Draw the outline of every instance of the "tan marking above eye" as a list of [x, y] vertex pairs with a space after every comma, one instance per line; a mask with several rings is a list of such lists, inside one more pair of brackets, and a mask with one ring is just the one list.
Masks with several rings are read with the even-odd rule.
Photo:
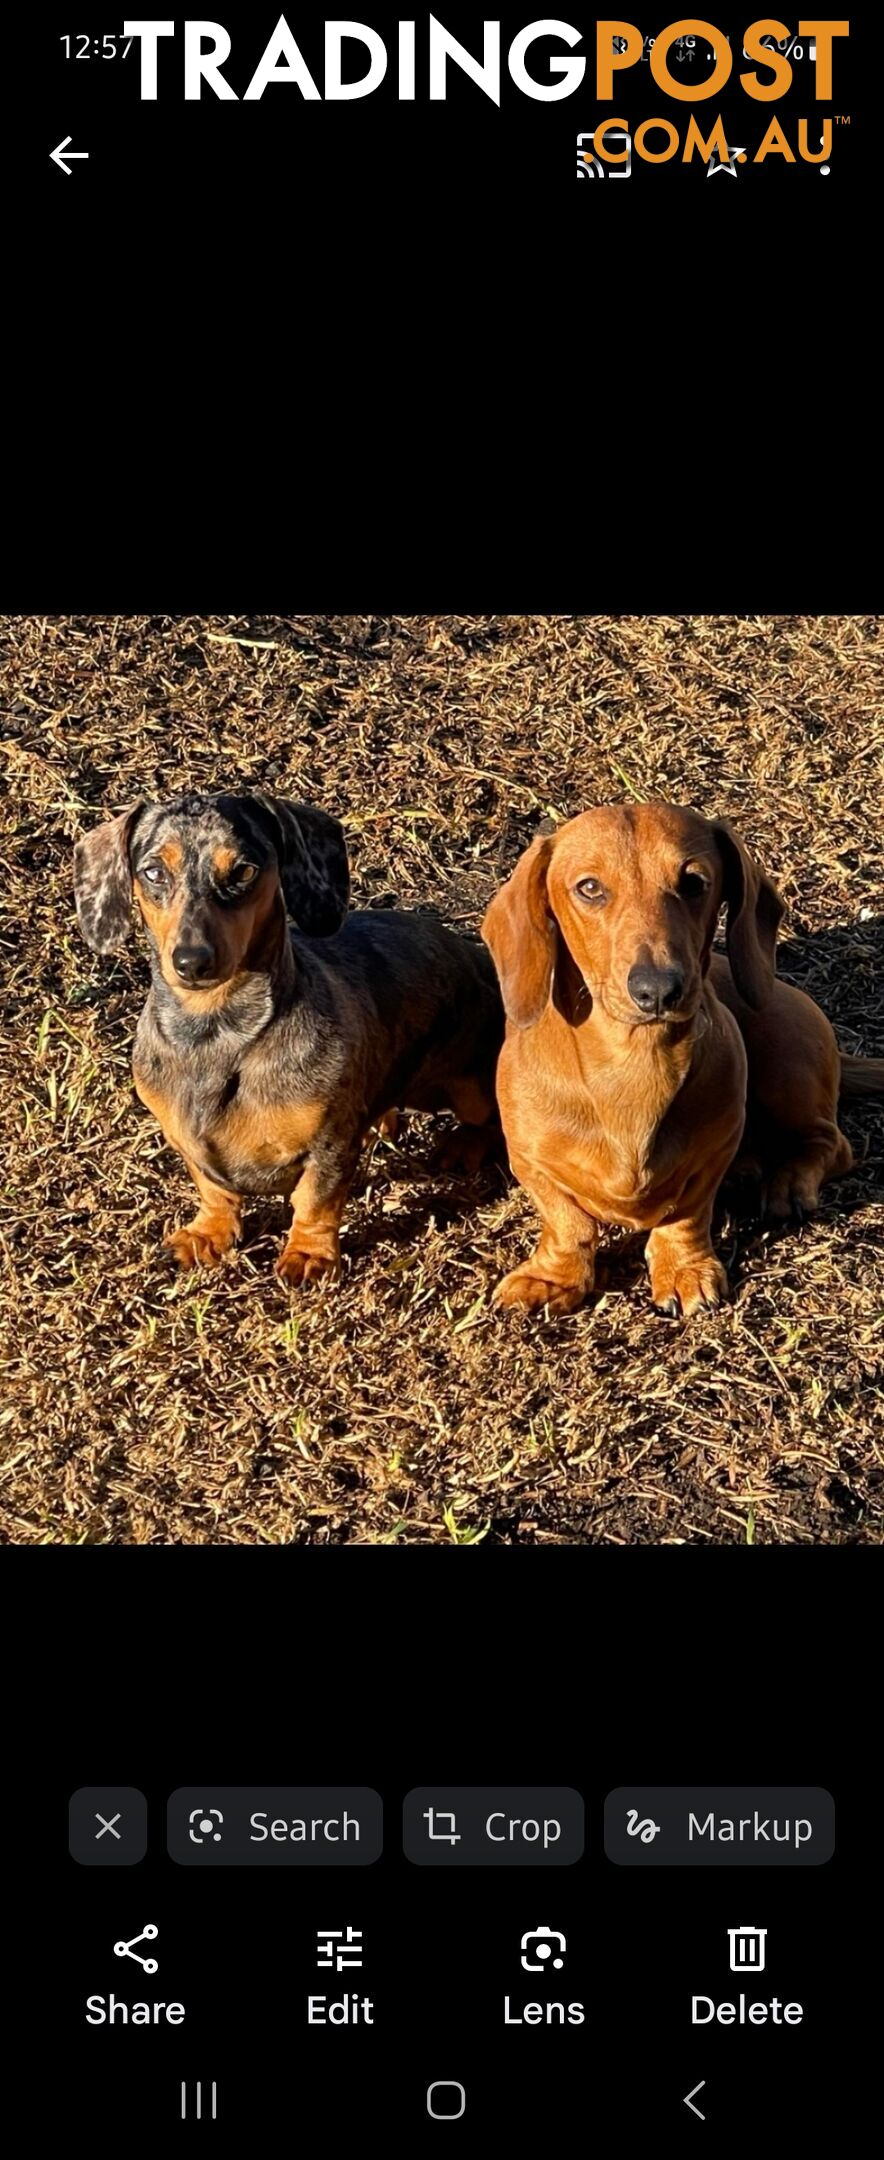
[[181, 869], [183, 862], [183, 849], [179, 842], [167, 841], [158, 851], [158, 855], [172, 873], [176, 873]]
[[217, 880], [223, 883], [234, 877], [236, 884], [244, 890], [256, 882], [258, 874], [257, 866], [242, 859], [236, 849], [225, 847], [213, 851], [213, 871]]

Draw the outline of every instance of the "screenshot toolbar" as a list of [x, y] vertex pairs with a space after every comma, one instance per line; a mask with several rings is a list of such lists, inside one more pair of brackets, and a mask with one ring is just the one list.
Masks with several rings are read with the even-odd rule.
[[79, 2102], [98, 2121], [136, 2105], [152, 2137], [173, 2126], [214, 2126], [214, 2138], [283, 2125], [293, 2110], [332, 2137], [387, 2130], [419, 2143], [454, 2122], [462, 2143], [472, 2130], [531, 2136], [590, 2112], [594, 2121], [661, 2136], [694, 2125], [719, 2144], [728, 2125], [746, 2134], [760, 2113], [782, 2127], [820, 2124], [828, 2104], [815, 2069], [837, 2026], [837, 1974], [830, 1947], [838, 1931], [836, 1801], [821, 1787], [618, 1786], [606, 1795], [565, 1785], [426, 1785], [400, 1791], [351, 1786], [207, 1784], [146, 1792], [124, 1784], [79, 1787], [68, 1799], [69, 1905], [78, 1915], [68, 1958], [67, 2041]]

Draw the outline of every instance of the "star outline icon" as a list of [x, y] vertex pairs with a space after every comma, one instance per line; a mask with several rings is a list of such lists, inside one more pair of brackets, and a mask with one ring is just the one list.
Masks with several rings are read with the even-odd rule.
[[733, 145], [727, 144], [728, 156], [725, 161], [718, 156], [717, 148], [713, 146], [712, 154], [707, 163], [707, 179], [720, 172], [725, 172], [737, 178], [736, 165], [736, 160], [745, 154], [746, 146], [742, 145]]

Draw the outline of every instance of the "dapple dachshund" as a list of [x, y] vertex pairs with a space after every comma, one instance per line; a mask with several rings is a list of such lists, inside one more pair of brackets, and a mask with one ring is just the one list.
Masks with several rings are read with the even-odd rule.
[[[727, 1293], [727, 1276], [710, 1242], [713, 1201], [730, 1166], [762, 1181], [771, 1219], [801, 1218], [817, 1205], [822, 1182], [850, 1169], [853, 1151], [837, 1124], [838, 1097], [884, 1091], [884, 1061], [840, 1057], [831, 1025], [808, 995], [775, 979], [775, 946], [783, 902], [729, 825], [660, 803], [594, 809], [533, 842], [489, 908], [481, 931], [497, 964], [508, 1021], [496, 1084], [511, 1167], [536, 1204], [544, 1229], [534, 1254], [499, 1282], [494, 1300], [504, 1306], [574, 1311], [592, 1288], [600, 1223], [649, 1232], [646, 1254], [654, 1304], [672, 1317], [718, 1304]], [[727, 959], [711, 950], [721, 904], [727, 907]]]
[[429, 917], [386, 911], [348, 913], [349, 869], [343, 830], [323, 811], [260, 793], [185, 795], [163, 807], [139, 804], [90, 833], [75, 849], [77, 915], [86, 941], [101, 954], [116, 950], [130, 934], [133, 891], [150, 944], [152, 987], [136, 1033], [133, 1062], [135, 1088], [187, 1165], [202, 1202], [196, 1217], [166, 1239], [181, 1267], [216, 1263], [241, 1235], [244, 1195], [281, 1194], [293, 1200], [294, 1218], [277, 1269], [290, 1285], [305, 1282], [339, 1266], [339, 1223], [368, 1126], [400, 1107], [424, 1110], [451, 1107], [467, 1128], [495, 1123], [494, 1073], [505, 1024], [493, 964], [482, 946], [454, 934]]

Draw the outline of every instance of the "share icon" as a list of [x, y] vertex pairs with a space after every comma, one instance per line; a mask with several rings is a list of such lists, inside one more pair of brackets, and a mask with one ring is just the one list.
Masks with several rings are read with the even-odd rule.
[[119, 1957], [130, 1956], [142, 1966], [146, 1974], [155, 1974], [158, 1969], [158, 1959], [149, 1957], [140, 1957], [134, 1945], [147, 1941], [152, 1941], [158, 1936], [158, 1929], [156, 1925], [149, 1924], [144, 1927], [143, 1931], [129, 1942], [122, 1940], [115, 1943], [114, 1954]]

